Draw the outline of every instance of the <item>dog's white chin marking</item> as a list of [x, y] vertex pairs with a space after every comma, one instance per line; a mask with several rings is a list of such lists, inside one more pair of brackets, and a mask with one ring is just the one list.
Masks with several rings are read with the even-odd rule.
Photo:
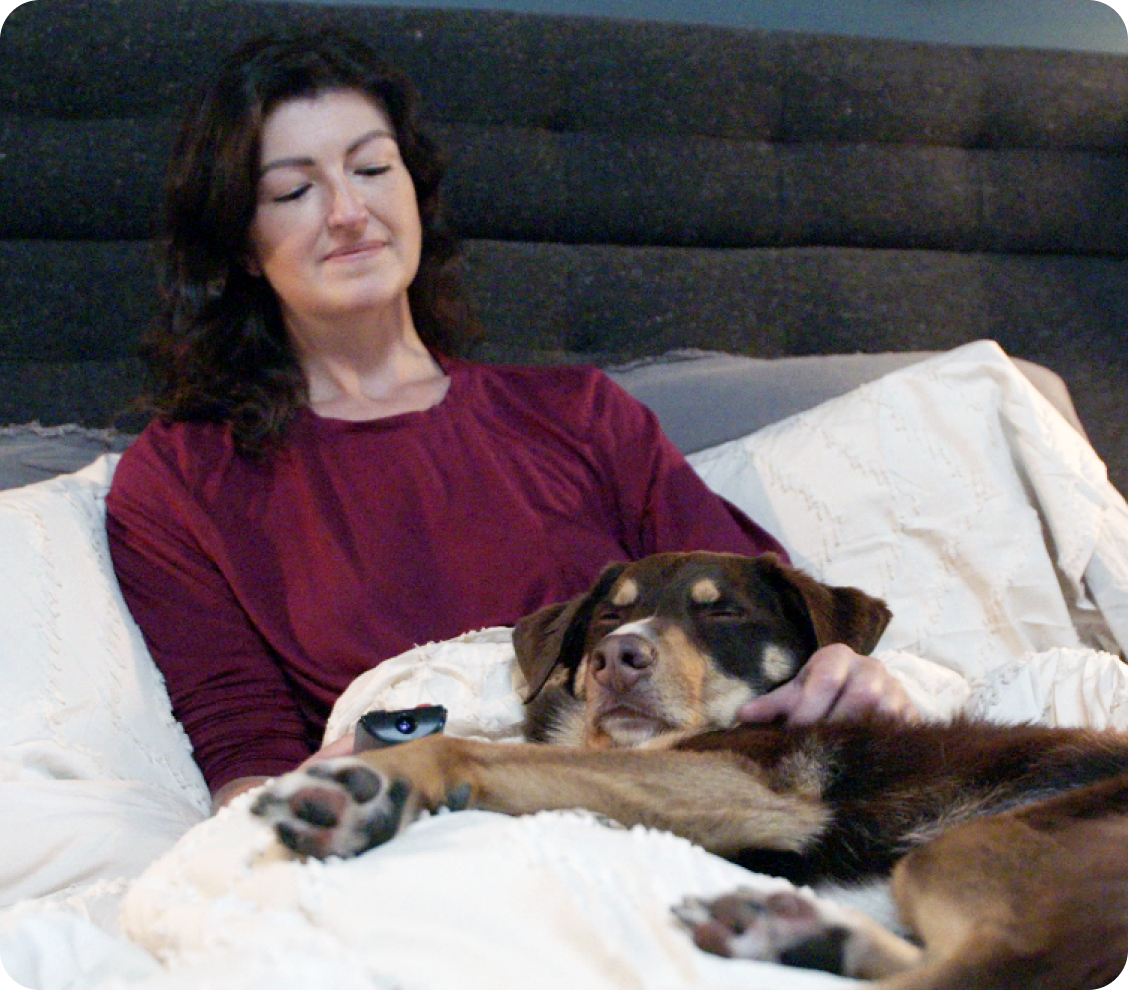
[[618, 747], [632, 747], [641, 746], [670, 731], [670, 725], [639, 715], [619, 715], [613, 714], [601, 719], [599, 726], [605, 735]]

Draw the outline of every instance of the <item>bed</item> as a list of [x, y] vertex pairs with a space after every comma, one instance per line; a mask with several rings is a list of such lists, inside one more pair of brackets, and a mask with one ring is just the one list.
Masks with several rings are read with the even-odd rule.
[[[1125, 225], [1107, 219], [1124, 205], [1128, 75], [1118, 57], [1005, 52], [569, 18], [186, 0], [162, 6], [59, 0], [17, 8], [0, 38], [0, 98], [4, 99], [0, 367], [0, 630], [0, 797], [0, 961], [20, 984], [48, 988], [311, 987], [833, 987], [845, 981], [696, 952], [668, 910], [683, 894], [707, 894], [758, 879], [669, 834], [616, 828], [578, 811], [511, 819], [479, 812], [431, 816], [391, 845], [349, 862], [299, 863], [247, 814], [248, 796], [214, 818], [187, 741], [112, 577], [101, 520], [116, 458], [140, 424], [119, 414], [144, 381], [133, 351], [152, 304], [146, 256], [170, 110], [203, 64], [238, 38], [269, 25], [331, 20], [378, 35], [419, 82], [452, 157], [452, 209], [467, 239], [467, 273], [492, 333], [480, 356], [494, 360], [599, 363], [653, 408], [704, 479], [770, 529], [813, 574], [887, 598], [895, 616], [877, 651], [928, 711], [1128, 729], [1128, 509], [1123, 498], [1123, 372], [1128, 280]], [[505, 741], [520, 737], [519, 679], [505, 628], [421, 646], [372, 670], [339, 699], [326, 738], [342, 733], [368, 707], [441, 702], [451, 710], [450, 732]], [[1063, 186], [1075, 183], [1051, 205], [1020, 191]], [[578, 155], [595, 176], [577, 185]], [[68, 182], [65, 209], [51, 192]]]

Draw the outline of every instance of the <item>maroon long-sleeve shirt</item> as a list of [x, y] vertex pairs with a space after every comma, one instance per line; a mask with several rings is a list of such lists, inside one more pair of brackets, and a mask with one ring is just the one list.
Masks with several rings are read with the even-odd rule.
[[579, 367], [535, 369], [491, 366], [441, 358], [451, 381], [445, 400], [429, 410], [364, 423], [325, 419], [306, 409], [295, 418], [280, 452], [257, 462], [236, 455], [228, 427], [220, 423], [152, 423], [122, 457], [108, 500], [107, 524], [113, 561], [125, 597], [167, 682], [175, 712], [190, 736], [198, 762], [212, 790], [237, 777], [287, 771], [315, 750], [333, 702], [355, 676], [412, 646], [492, 625], [505, 625], [546, 604], [582, 593], [607, 563], [665, 550], [708, 549], [755, 554], [780, 548], [768, 534], [706, 488], [662, 432], [654, 415], [598, 371]]

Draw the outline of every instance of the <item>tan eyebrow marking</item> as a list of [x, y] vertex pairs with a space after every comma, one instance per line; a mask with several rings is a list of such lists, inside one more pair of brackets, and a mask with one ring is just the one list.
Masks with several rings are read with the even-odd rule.
[[718, 601], [721, 596], [720, 590], [715, 582], [711, 579], [703, 579], [694, 584], [691, 590], [691, 597], [693, 601], [699, 604], [709, 604]]
[[624, 607], [632, 605], [638, 600], [639, 594], [639, 588], [636, 582], [629, 578], [624, 580], [615, 593], [611, 600], [612, 604], [618, 607]]

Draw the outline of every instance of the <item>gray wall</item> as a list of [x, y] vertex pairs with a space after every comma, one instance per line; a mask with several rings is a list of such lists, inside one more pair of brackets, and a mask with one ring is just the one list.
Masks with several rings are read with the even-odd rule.
[[[437, 8], [477, 7], [518, 12], [557, 13], [674, 21], [926, 41], [1128, 53], [1128, 29], [1113, 8], [1097, 0], [479, 0], [467, 3], [456, 0], [406, 0], [405, 6]], [[383, 0], [319, 0], [323, 2], [394, 5]]]

